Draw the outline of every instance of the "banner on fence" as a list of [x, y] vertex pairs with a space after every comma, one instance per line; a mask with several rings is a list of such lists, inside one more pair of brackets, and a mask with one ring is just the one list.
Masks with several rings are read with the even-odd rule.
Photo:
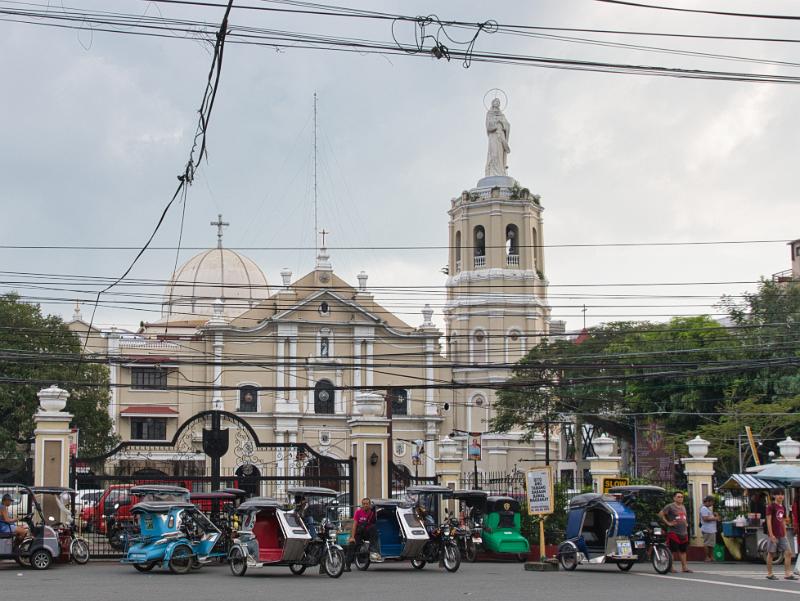
[[528, 502], [528, 508], [529, 514], [534, 515], [551, 514], [554, 510], [553, 478], [551, 465], [542, 467], [529, 469], [526, 474], [526, 494]]

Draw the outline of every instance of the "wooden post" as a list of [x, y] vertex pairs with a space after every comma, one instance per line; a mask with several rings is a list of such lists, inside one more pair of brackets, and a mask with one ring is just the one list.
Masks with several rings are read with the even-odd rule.
[[545, 531], [544, 526], [545, 516], [543, 515], [539, 521], [539, 551], [540, 561], [543, 562], [546, 560], [545, 537]]

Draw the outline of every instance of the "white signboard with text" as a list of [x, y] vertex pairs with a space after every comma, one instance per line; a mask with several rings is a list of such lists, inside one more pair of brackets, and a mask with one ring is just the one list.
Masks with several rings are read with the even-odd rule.
[[529, 514], [534, 515], [551, 514], [554, 509], [554, 502], [552, 472], [550, 465], [544, 467], [531, 469], [526, 472], [526, 489]]

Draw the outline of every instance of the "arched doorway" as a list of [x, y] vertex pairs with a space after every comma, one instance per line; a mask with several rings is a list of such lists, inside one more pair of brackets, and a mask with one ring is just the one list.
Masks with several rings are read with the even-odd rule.
[[260, 480], [261, 474], [259, 469], [254, 465], [250, 463], [246, 463], [237, 468], [235, 473], [237, 481], [238, 487], [239, 488], [246, 491], [251, 496], [260, 496]]

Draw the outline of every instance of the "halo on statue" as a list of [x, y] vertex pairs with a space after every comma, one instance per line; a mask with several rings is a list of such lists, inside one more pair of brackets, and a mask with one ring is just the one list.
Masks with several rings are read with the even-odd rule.
[[495, 99], [501, 99], [501, 105], [500, 110], [504, 111], [508, 103], [508, 98], [506, 93], [502, 89], [496, 88], [492, 88], [486, 92], [483, 98], [483, 103], [486, 110], [490, 110], [491, 102]]

